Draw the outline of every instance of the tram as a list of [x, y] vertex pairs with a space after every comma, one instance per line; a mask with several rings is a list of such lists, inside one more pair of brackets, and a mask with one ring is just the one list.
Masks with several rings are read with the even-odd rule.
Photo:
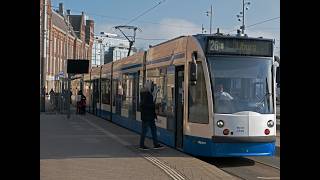
[[[158, 139], [162, 143], [193, 155], [212, 157], [255, 156], [271, 156], [275, 154], [276, 125], [276, 118], [275, 71], [273, 49], [274, 43], [272, 39], [256, 38], [218, 34], [210, 35], [199, 34], [187, 36], [181, 36], [151, 47], [146, 51], [140, 52], [128, 57], [91, 69], [89, 74], [84, 75], [83, 91], [87, 99], [87, 111], [93, 114], [141, 134], [141, 115], [139, 106], [140, 90], [147, 79], [155, 83], [155, 94], [156, 113], [158, 118], [156, 122]], [[149, 131], [147, 136], [151, 136]]]

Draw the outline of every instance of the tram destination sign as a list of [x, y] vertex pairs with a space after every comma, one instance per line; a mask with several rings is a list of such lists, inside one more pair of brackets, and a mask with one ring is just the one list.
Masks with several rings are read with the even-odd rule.
[[229, 55], [238, 55], [257, 56], [272, 57], [273, 49], [272, 50], [273, 45], [273, 42], [269, 40], [246, 39], [233, 38], [210, 38], [212, 39], [208, 39], [207, 48], [207, 52], [208, 54]]

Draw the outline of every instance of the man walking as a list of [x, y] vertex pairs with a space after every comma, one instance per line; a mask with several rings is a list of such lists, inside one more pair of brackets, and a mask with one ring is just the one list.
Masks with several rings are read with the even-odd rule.
[[158, 143], [157, 138], [155, 120], [157, 117], [155, 111], [155, 105], [152, 93], [153, 91], [153, 87], [151, 82], [147, 81], [145, 85], [142, 89], [140, 93], [141, 101], [140, 106], [141, 110], [142, 130], [141, 136], [140, 139], [140, 149], [144, 150], [148, 150], [149, 148], [144, 145], [145, 136], [149, 127], [150, 127], [153, 140], [154, 148], [155, 149], [159, 149], [164, 147]]

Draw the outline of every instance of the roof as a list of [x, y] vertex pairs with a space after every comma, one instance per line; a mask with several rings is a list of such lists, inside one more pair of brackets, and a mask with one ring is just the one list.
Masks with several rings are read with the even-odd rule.
[[52, 21], [53, 25], [57, 26], [59, 28], [64, 31], [68, 30], [66, 29], [68, 28], [66, 23], [64, 19], [61, 15], [54, 11], [51, 12], [53, 12], [52, 15]]
[[82, 23], [81, 18], [82, 18], [81, 15], [69, 15], [71, 26], [72, 24], [73, 30], [74, 30], [76, 35], [80, 38], [80, 31]]
[[[64, 32], [68, 29], [67, 23], [65, 22], [65, 18], [56, 12], [55, 11], [51, 11], [53, 12], [52, 15], [52, 21], [53, 25], [57, 26], [60, 29]], [[70, 34], [75, 37], [76, 35], [73, 29], [73, 27], [70, 27]]]

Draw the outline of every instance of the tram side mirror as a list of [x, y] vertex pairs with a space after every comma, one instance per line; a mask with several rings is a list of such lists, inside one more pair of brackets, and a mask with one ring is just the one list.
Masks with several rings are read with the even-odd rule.
[[196, 64], [197, 57], [197, 53], [195, 50], [192, 54], [192, 60], [190, 64], [190, 76], [189, 74], [190, 84], [192, 85], [196, 85], [197, 79], [197, 62]]
[[274, 56], [275, 61], [276, 65], [275, 67], [276, 71], [275, 75], [276, 73], [276, 83], [279, 84], [280, 82], [280, 58], [278, 56]]
[[277, 67], [280, 66], [280, 58], [278, 56], [274, 56], [274, 63]]

